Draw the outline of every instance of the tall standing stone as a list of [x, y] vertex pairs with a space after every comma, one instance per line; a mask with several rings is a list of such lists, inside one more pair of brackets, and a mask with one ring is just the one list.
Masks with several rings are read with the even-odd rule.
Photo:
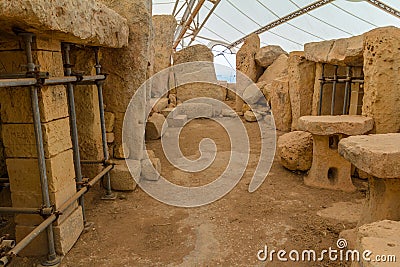
[[373, 30], [365, 34], [364, 44], [365, 48], [364, 53], [364, 77], [365, 75], [363, 106], [362, 111], [363, 115], [374, 118], [375, 123], [374, 132], [379, 134], [386, 133], [395, 133], [400, 132], [400, 64], [400, 29], [393, 27], [386, 27]]
[[[256, 34], [252, 34], [245, 40], [242, 46], [239, 50], [236, 55], [236, 69], [248, 77], [251, 81], [256, 82], [262, 73], [264, 69], [258, 65], [255, 60], [256, 53], [260, 50], [260, 37]], [[236, 111], [240, 113], [242, 109], [244, 102], [240, 96], [243, 92], [250, 84], [248, 80], [241, 76], [243, 75], [237, 75], [237, 91], [240, 95], [236, 95]]]
[[310, 61], [306, 60], [303, 52], [293, 52], [289, 54], [288, 63], [289, 86], [289, 90], [292, 113], [292, 130], [298, 130], [297, 124], [298, 119], [303, 116], [311, 115], [312, 111], [312, 105], [314, 89], [315, 75], [315, 63]]

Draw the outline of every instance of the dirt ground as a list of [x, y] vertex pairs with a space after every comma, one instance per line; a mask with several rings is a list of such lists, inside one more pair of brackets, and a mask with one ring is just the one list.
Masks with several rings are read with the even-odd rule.
[[[330, 219], [318, 216], [318, 212], [339, 202], [358, 202], [365, 197], [365, 184], [359, 180], [355, 181], [359, 189], [356, 193], [348, 193], [310, 188], [303, 184], [304, 174], [291, 172], [283, 168], [276, 157], [271, 170], [264, 184], [254, 193], [248, 193], [248, 186], [257, 163], [260, 150], [260, 134], [256, 123], [245, 123], [251, 141], [251, 155], [249, 165], [241, 181], [229, 194], [214, 203], [198, 208], [179, 208], [166, 205], [153, 199], [139, 188], [132, 192], [118, 192], [118, 200], [111, 202], [99, 200], [100, 191], [95, 189], [88, 196], [87, 219], [95, 224], [92, 229], [82, 235], [77, 243], [63, 260], [61, 266], [65, 267], [88, 266], [349, 266], [349, 263], [327, 261], [307, 263], [303, 262], [260, 262], [257, 258], [257, 252], [267, 245], [269, 249], [301, 250], [310, 249], [321, 251], [330, 247], [335, 248], [340, 231], [355, 227], [356, 223], [338, 219]], [[200, 173], [190, 174], [176, 170], [164, 157], [159, 140], [147, 142], [147, 149], [152, 149], [161, 160], [163, 176], [176, 184], [196, 186], [205, 184], [217, 178], [228, 162], [226, 155], [230, 148], [229, 139], [224, 129], [211, 120], [201, 119], [192, 122], [185, 127], [180, 138], [180, 144], [184, 155], [194, 157], [199, 155], [198, 146], [200, 139], [207, 137], [213, 139], [217, 143], [218, 152], [217, 159], [210, 168]], [[19, 261], [18, 266], [22, 266], [24, 261]]]

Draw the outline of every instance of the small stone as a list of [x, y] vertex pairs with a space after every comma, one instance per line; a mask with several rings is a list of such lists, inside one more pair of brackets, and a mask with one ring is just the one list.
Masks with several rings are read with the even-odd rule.
[[284, 167], [290, 170], [295, 171], [306, 171], [310, 169], [312, 164], [313, 152], [313, 141], [312, 134], [306, 132], [300, 131], [295, 131], [283, 135], [279, 137], [277, 147], [278, 156], [280, 157], [281, 163]]
[[187, 115], [178, 115], [172, 118], [168, 118], [167, 120], [168, 124], [168, 127], [183, 127], [186, 123], [188, 119]]
[[247, 111], [244, 113], [244, 117], [246, 121], [251, 122], [255, 122], [261, 119], [262, 119], [262, 115], [255, 113], [251, 111]]
[[162, 114], [154, 113], [148, 120], [146, 124], [146, 130], [145, 134], [146, 140], [156, 140], [161, 138], [162, 134], [162, 128], [165, 121], [165, 117]]

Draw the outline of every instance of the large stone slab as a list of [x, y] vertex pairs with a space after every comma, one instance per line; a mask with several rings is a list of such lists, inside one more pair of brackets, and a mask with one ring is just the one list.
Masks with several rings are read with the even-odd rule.
[[12, 34], [12, 28], [17, 27], [26, 31], [36, 33], [42, 36], [47, 36], [67, 42], [82, 44], [112, 47], [118, 47], [127, 46], [129, 30], [126, 20], [113, 10], [108, 8], [94, 0], [81, 1], [77, 0], [65, 1], [25, 0], [16, 0], [14, 1], [0, 0], [0, 24], [3, 26], [1, 30]]
[[354, 136], [344, 139], [339, 142], [339, 153], [358, 168], [370, 174], [380, 178], [400, 178], [400, 134], [376, 134], [378, 135], [358, 136]]
[[315, 73], [316, 63], [306, 60], [303, 52], [293, 52], [289, 54], [288, 63], [289, 87], [290, 100], [291, 104], [292, 112], [292, 130], [297, 130], [298, 119], [303, 116], [312, 115], [312, 106], [314, 89], [315, 77]]
[[386, 27], [373, 30], [365, 34], [364, 67], [364, 74], [365, 78], [362, 114], [374, 119], [375, 123], [374, 133], [382, 134], [387, 133], [395, 133], [400, 132], [400, 78], [399, 74], [400, 58], [400, 38], [397, 37], [400, 35], [400, 29], [393, 27]]
[[299, 119], [299, 123], [298, 125], [301, 130], [307, 131], [313, 134], [318, 135], [331, 135], [338, 134], [355, 135], [359, 135], [364, 134], [371, 130], [373, 126], [373, 119], [366, 117], [362, 116], [350, 115], [344, 115], [340, 116], [304, 116]]
[[164, 69], [169, 67], [171, 63], [171, 57], [173, 50], [173, 42], [174, 34], [176, 27], [177, 23], [175, 18], [171, 15], [154, 15], [152, 19], [154, 30], [154, 46], [155, 50], [154, 61], [154, 74]]
[[363, 55], [364, 47], [363, 43], [364, 37], [361, 35], [349, 38], [333, 40], [326, 41], [320, 42], [316, 42], [305, 44], [305, 55], [306, 59], [311, 61], [327, 63], [335, 65], [350, 66], [363, 66]]

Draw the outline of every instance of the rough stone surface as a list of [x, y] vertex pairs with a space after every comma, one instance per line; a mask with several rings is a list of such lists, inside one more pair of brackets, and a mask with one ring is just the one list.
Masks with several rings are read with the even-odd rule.
[[[252, 34], [246, 39], [236, 55], [236, 69], [243, 74], [248, 77], [251, 81], [256, 82], [262, 73], [264, 68], [258, 66], [255, 60], [255, 56], [257, 52], [260, 48], [260, 37], [256, 34]], [[237, 80], [236, 89], [238, 94], [236, 96], [236, 111], [240, 112], [243, 105], [243, 101], [240, 97], [245, 89], [250, 85], [249, 81], [240, 75], [237, 75]]]
[[270, 66], [281, 54], [287, 54], [287, 52], [283, 50], [280, 46], [274, 45], [269, 45], [264, 47], [263, 47], [258, 50], [255, 56], [255, 59], [258, 65], [264, 68], [266, 68]]
[[150, 101], [150, 105], [152, 108], [153, 112], [158, 113], [162, 113], [160, 112], [166, 108], [167, 108], [169, 100], [168, 98], [152, 98]]
[[274, 80], [272, 84], [271, 105], [272, 112], [274, 116], [275, 121], [276, 129], [282, 131], [290, 131], [291, 127], [292, 119], [292, 114], [290, 102], [289, 89], [289, 82], [286, 76], [285, 78]]
[[209, 118], [213, 117], [214, 112], [213, 110], [213, 106], [209, 104], [205, 103], [189, 103], [187, 102], [177, 107], [177, 112], [180, 113], [175, 115], [187, 115], [188, 120], [189, 119], [198, 118], [200, 117]]
[[365, 77], [364, 90], [364, 98], [362, 114], [373, 118], [375, 122], [374, 133], [382, 134], [387, 133], [395, 133], [400, 132], [400, 78], [399, 74], [400, 68], [400, 40], [398, 37], [400, 33], [400, 29], [393, 27], [386, 27], [373, 30], [365, 34], [364, 44], [365, 48], [364, 55], [364, 73]]
[[214, 56], [211, 50], [211, 49], [204, 45], [198, 44], [199, 45], [195, 45], [187, 47], [173, 54], [173, 58], [174, 64], [175, 65], [191, 62], [202, 61], [213, 62], [214, 58]]
[[105, 120], [106, 132], [110, 133], [113, 132], [114, 129], [115, 117], [114, 113], [110, 112], [105, 112]]
[[313, 135], [313, 159], [311, 168], [308, 174], [304, 179], [305, 184], [309, 186], [334, 190], [339, 190], [347, 192], [354, 192], [356, 189], [352, 182], [351, 175], [351, 163], [346, 160], [337, 153], [337, 143], [340, 139], [340, 136], [333, 136]]
[[268, 84], [268, 83], [264, 81], [265, 82], [260, 82], [256, 83], [256, 86], [260, 89], [263, 94], [264, 98], [265, 98], [267, 103], [270, 105], [271, 103], [272, 85], [273, 84]]
[[[357, 234], [356, 249], [359, 251], [364, 251], [368, 250], [372, 252], [369, 258], [374, 260], [377, 255], [393, 255], [397, 261], [400, 257], [400, 222], [396, 221], [384, 220], [382, 221], [376, 222], [359, 227]], [[394, 262], [383, 262], [367, 261], [361, 257], [361, 262], [353, 262], [352, 267], [371, 267], [394, 266], [398, 265]]]
[[167, 119], [168, 125], [168, 127], [182, 127], [186, 124], [187, 120], [188, 120], [187, 115], [178, 115]]
[[363, 42], [365, 36], [362, 35], [349, 38], [319, 42], [305, 44], [305, 55], [306, 59], [316, 62], [320, 62], [329, 63], [329, 64], [346, 66], [346, 65], [353, 66], [363, 66], [363, 55], [364, 47]]
[[171, 63], [171, 58], [173, 50], [173, 43], [174, 35], [177, 23], [175, 18], [171, 15], [154, 15], [152, 19], [154, 30], [154, 46], [155, 50], [154, 67], [154, 73], [158, 73], [160, 71], [169, 67]]
[[[36, 143], [33, 124], [2, 124], [2, 130], [3, 140], [7, 157], [17, 157], [25, 158], [29, 157], [33, 158], [37, 158]], [[42, 124], [44, 147], [45, 157], [49, 158], [72, 147], [69, 124], [69, 118], [57, 120]]]
[[70, 1], [20, 0], [12, 1], [2, 0], [0, 3], [0, 19], [2, 26], [2, 30], [12, 33], [12, 27], [17, 27], [29, 32], [37, 33], [68, 42], [91, 45], [114, 47], [121, 47], [127, 45], [129, 31], [126, 19], [125, 19], [112, 10], [94, 0], [83, 1], [74, 0]]
[[288, 72], [288, 56], [284, 54], [282, 54], [269, 66], [258, 80], [258, 82], [266, 82], [267, 84], [272, 83], [273, 80], [286, 76], [287, 76]]
[[313, 152], [313, 141], [311, 133], [300, 131], [295, 131], [283, 135], [279, 137], [277, 147], [278, 156], [280, 157], [281, 164], [286, 168], [293, 171], [307, 171], [311, 168]]
[[366, 117], [362, 116], [350, 115], [343, 115], [341, 116], [304, 116], [299, 119], [298, 127], [302, 130], [310, 132], [316, 135], [332, 135], [336, 134], [357, 135], [365, 134], [371, 130], [373, 126], [373, 119]]
[[362, 136], [352, 136], [342, 140], [339, 144], [339, 153], [358, 168], [370, 174], [380, 178], [400, 178], [400, 168], [399, 164], [400, 160], [400, 133], [396, 134], [382, 134]]
[[[107, 80], [104, 85], [104, 101], [106, 105], [106, 111], [115, 113], [115, 123], [114, 127], [115, 141], [115, 148], [121, 147], [122, 143], [122, 129], [123, 119], [129, 103], [139, 87], [150, 77], [151, 73], [150, 68], [154, 65], [151, 60], [152, 54], [152, 45], [153, 31], [151, 15], [152, 9], [152, 0], [122, 0], [118, 1], [110, 0], [99, 0], [128, 20], [129, 32], [129, 46], [119, 49], [103, 49], [101, 62], [104, 72], [109, 73]], [[147, 100], [151, 89], [149, 85], [145, 90], [138, 93], [136, 100], [132, 104], [135, 110], [134, 114], [130, 114], [130, 122], [132, 129], [132, 142], [128, 143], [130, 150], [130, 158], [138, 160], [142, 159], [144, 141], [145, 115]]]
[[264, 96], [261, 90], [257, 85], [258, 84], [252, 84], [245, 89], [243, 93], [243, 98], [247, 104], [255, 104]]
[[292, 113], [292, 130], [298, 130], [298, 125], [297, 127], [298, 119], [302, 116], [312, 115], [312, 105], [314, 89], [315, 75], [315, 63], [310, 61], [306, 60], [303, 53], [295, 52], [289, 53], [288, 64], [289, 90]]
[[263, 117], [263, 116], [257, 113], [255, 113], [251, 111], [247, 111], [244, 113], [244, 117], [246, 121], [251, 122], [255, 122], [262, 119]]
[[156, 140], [162, 137], [162, 130], [164, 122], [165, 122], [165, 118], [162, 114], [154, 113], [148, 120], [146, 124], [146, 130], [145, 134], [146, 140]]
[[0, 121], [0, 177], [5, 177], [7, 174], [7, 170], [6, 165], [4, 148], [2, 140], [1, 131], [1, 119]]
[[161, 113], [166, 119], [170, 113], [174, 111], [175, 108], [166, 108], [162, 110]]
[[[135, 189], [137, 185], [135, 180], [139, 181], [141, 170], [141, 162], [137, 160], [119, 160], [114, 162], [117, 164], [114, 167], [110, 172], [111, 186], [113, 190], [124, 191], [131, 191]], [[128, 168], [129, 165], [129, 170]]]

